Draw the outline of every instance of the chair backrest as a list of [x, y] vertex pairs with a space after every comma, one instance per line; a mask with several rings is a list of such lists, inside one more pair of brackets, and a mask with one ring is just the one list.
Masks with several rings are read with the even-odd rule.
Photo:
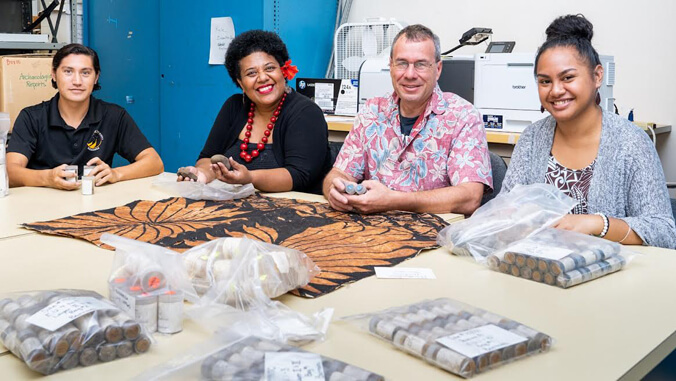
[[493, 192], [485, 194], [484, 195], [481, 202], [481, 206], [495, 197], [499, 194], [501, 189], [503, 180], [505, 176], [507, 169], [507, 165], [502, 157], [494, 153], [489, 151], [492, 169], [493, 183]]
[[329, 141], [329, 149], [331, 156], [331, 165], [333, 165], [342, 147], [343, 143], [344, 142], [339, 142]]

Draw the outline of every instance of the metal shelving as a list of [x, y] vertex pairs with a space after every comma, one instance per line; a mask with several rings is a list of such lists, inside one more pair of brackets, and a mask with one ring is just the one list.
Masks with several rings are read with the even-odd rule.
[[[34, 42], [18, 42], [0, 41], [0, 50], [56, 50], [68, 44], [61, 42], [54, 43]], [[77, 35], [78, 27], [77, 15], [78, 13], [78, 0], [69, 0], [71, 10], [70, 19], [71, 41], [75, 41]]]

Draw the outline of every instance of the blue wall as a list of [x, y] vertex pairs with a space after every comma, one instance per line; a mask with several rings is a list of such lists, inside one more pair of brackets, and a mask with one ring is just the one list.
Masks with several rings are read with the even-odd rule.
[[[236, 34], [251, 29], [263, 29], [276, 31], [286, 43], [294, 64], [298, 66], [300, 77], [323, 77], [330, 57], [337, 4], [336, 0], [252, 0], [245, 2], [206, 0], [191, 3], [177, 0], [145, 0], [85, 1], [85, 40], [100, 54], [102, 69], [102, 90], [96, 96], [125, 107], [162, 157], [167, 171], [174, 171], [180, 166], [194, 164], [220, 108], [226, 99], [239, 90], [232, 82], [223, 66], [208, 65], [210, 22], [212, 17], [232, 17]], [[126, 96], [132, 96], [135, 103], [127, 103]]]

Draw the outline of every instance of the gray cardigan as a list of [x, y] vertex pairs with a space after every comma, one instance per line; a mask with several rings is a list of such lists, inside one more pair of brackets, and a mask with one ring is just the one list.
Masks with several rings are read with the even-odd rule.
[[[672, 212], [664, 175], [657, 153], [646, 133], [628, 121], [612, 113], [604, 112], [600, 145], [588, 196], [589, 213], [601, 212], [608, 216], [622, 219], [640, 236], [647, 245], [676, 249], [676, 229]], [[522, 133], [513, 153], [512, 158], [503, 183], [501, 192], [508, 192], [517, 184], [525, 185], [544, 182], [547, 165], [553, 141], [556, 121], [550, 116], [532, 124]]]

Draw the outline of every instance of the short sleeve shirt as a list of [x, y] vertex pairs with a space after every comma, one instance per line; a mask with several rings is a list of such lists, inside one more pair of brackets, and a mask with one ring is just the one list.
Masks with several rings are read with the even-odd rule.
[[23, 109], [16, 120], [7, 151], [22, 154], [28, 158], [27, 169], [50, 169], [63, 164], [83, 166], [94, 157], [98, 157], [111, 166], [115, 152], [132, 163], [138, 154], [151, 146], [134, 121], [124, 108], [91, 97], [89, 109], [81, 124], [76, 128], [66, 125], [58, 110], [58, 93], [51, 100]]
[[419, 118], [408, 136], [401, 133], [398, 100], [396, 92], [389, 96], [370, 99], [356, 117], [354, 126], [346, 138], [334, 166], [360, 181], [371, 179], [379, 181], [391, 189], [399, 191], [415, 191], [428, 190], [458, 185], [467, 182], [480, 182], [491, 188], [493, 184], [489, 153], [482, 118], [474, 106], [455, 94], [442, 92], [437, 85], [424, 112]]

